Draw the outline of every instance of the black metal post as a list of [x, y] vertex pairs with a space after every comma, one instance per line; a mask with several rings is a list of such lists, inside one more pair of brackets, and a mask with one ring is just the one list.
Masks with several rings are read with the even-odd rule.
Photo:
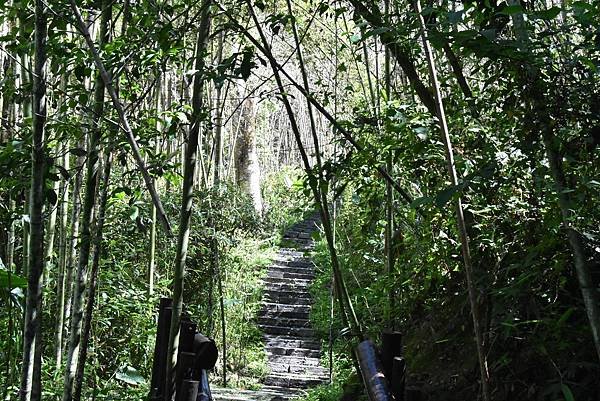
[[394, 331], [392, 332], [383, 332], [381, 336], [381, 359], [385, 374], [387, 378], [391, 378], [392, 376], [393, 361], [395, 357], [398, 357], [402, 355], [402, 333]]
[[159, 306], [157, 330], [151, 382], [150, 401], [162, 401], [164, 397], [164, 388], [166, 369], [165, 371], [166, 364], [169, 329], [172, 311], [172, 300], [168, 298], [161, 298]]
[[392, 371], [390, 379], [391, 389], [395, 401], [404, 401], [405, 397], [405, 379], [406, 365], [405, 360], [401, 357], [394, 357]]

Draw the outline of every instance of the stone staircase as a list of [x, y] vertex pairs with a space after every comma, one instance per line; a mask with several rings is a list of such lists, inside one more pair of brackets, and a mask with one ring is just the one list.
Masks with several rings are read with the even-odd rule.
[[264, 380], [263, 388], [257, 391], [216, 388], [212, 390], [214, 401], [285, 401], [295, 398], [301, 398], [307, 388], [328, 382], [328, 372], [320, 363], [321, 344], [310, 325], [309, 316], [311, 301], [308, 288], [314, 276], [313, 263], [303, 254], [314, 246], [311, 235], [317, 228], [318, 218], [316, 214], [290, 227], [284, 236], [284, 247], [280, 248], [270, 267], [264, 280], [265, 288], [263, 304], [258, 317], [258, 324], [264, 333], [265, 349], [267, 355], [269, 373]]

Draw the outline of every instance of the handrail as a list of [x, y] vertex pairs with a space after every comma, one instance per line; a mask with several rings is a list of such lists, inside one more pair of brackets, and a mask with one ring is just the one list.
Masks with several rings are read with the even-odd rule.
[[371, 340], [365, 340], [358, 344], [355, 351], [363, 382], [370, 401], [404, 401], [405, 373], [405, 362], [401, 355], [402, 348], [401, 343], [401, 334], [397, 332], [382, 333], [382, 343], [381, 352], [378, 352], [374, 344]]
[[373, 401], [391, 401], [392, 399], [391, 392], [386, 378], [383, 369], [381, 362], [378, 357], [374, 344], [369, 340], [365, 340], [358, 345], [356, 349], [356, 353], [364, 384], [370, 400]]

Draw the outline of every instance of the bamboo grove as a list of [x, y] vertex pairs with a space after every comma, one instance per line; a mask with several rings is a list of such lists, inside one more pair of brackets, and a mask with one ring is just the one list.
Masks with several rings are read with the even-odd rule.
[[328, 351], [332, 380], [328, 390], [309, 391], [308, 400], [358, 399], [366, 395], [350, 386], [357, 381], [351, 350], [358, 340], [377, 337], [384, 329], [404, 332], [410, 387], [424, 399], [596, 400], [600, 373], [600, 2], [565, 0], [384, 0], [380, 1], [252, 0], [7, 0], [0, 3], [0, 345], [2, 397], [7, 400], [139, 399], [147, 394], [155, 329], [154, 312], [159, 296], [173, 298], [166, 382], [171, 387], [177, 362], [180, 320], [185, 306], [200, 322], [203, 330], [216, 338], [222, 353], [213, 380], [225, 386], [260, 382], [260, 343], [252, 323], [259, 291], [257, 269], [249, 261], [262, 249], [303, 210], [317, 210], [322, 227], [314, 257], [319, 273], [312, 291], [316, 301], [311, 316]]

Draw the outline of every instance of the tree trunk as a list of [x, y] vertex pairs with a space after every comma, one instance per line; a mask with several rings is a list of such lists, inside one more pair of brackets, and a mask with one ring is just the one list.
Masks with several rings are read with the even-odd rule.
[[[14, 361], [13, 356], [14, 348], [16, 344], [14, 332], [14, 318], [13, 303], [9, 296], [7, 299], [7, 313], [8, 317], [7, 328], [6, 359], [5, 388], [0, 395], [6, 399], [9, 391], [9, 384], [13, 384], [13, 365]], [[11, 219], [7, 230], [5, 255], [7, 274], [7, 283], [9, 290], [12, 286], [12, 282], [11, 277], [14, 267], [15, 233], [15, 221]], [[7, 133], [9, 141], [14, 135], [15, 109], [12, 96], [10, 97], [4, 93], [2, 108], [2, 125]], [[4, 76], [8, 79], [14, 80], [14, 64], [12, 58], [7, 54], [4, 63]], [[13, 193], [9, 192], [7, 201], [9, 212], [14, 213], [16, 206]], [[9, 30], [14, 26], [13, 22], [9, 20], [8, 25]]]
[[[384, 248], [386, 268], [389, 282], [393, 284], [394, 252], [394, 248], [392, 240], [394, 229], [394, 217], [393, 212], [394, 202], [393, 189], [389, 181], [386, 181], [385, 212], [386, 219]], [[389, 49], [384, 46], [385, 55], [384, 56], [384, 91], [386, 99], [389, 103], [392, 95], [391, 86], [391, 57]], [[389, 302], [388, 312], [386, 317], [391, 331], [395, 330], [395, 321], [393, 315], [393, 310], [395, 303], [395, 295], [393, 286], [391, 286], [388, 294]], [[389, 27], [390, 23], [390, 0], [385, 0], [384, 5], [385, 22]], [[386, 169], [391, 176], [393, 168], [392, 152], [390, 151], [386, 159]]]
[[[215, 187], [219, 188], [221, 177], [221, 170], [223, 146], [222, 133], [223, 129], [222, 112], [223, 105], [222, 92], [222, 85], [218, 84], [215, 91], [216, 95], [215, 107], [216, 113], [215, 117], [214, 146], [214, 176], [213, 183]], [[221, 64], [223, 58], [224, 36], [224, 31], [220, 33], [218, 40], [217, 57], [217, 65]]]
[[[58, 266], [57, 285], [57, 302], [56, 311], [57, 317], [55, 331], [55, 359], [57, 372], [59, 371], [62, 361], [62, 349], [64, 325], [65, 307], [66, 279], [65, 275], [67, 260], [68, 226], [68, 209], [69, 187], [68, 181], [64, 180], [59, 190], [62, 195], [60, 202], [60, 227], [59, 250]], [[65, 170], [69, 171], [69, 157], [68, 153], [69, 143], [67, 140], [63, 147], [63, 154], [62, 166]]]
[[108, 189], [112, 162], [111, 149], [108, 149], [105, 156], [103, 173], [102, 174], [102, 186], [100, 196], [95, 232], [93, 256], [87, 299], [85, 310], [84, 322], [81, 342], [84, 346], [80, 348], [75, 378], [74, 382], [73, 397], [73, 401], [80, 401], [81, 397], [87, 354], [88, 345], [90, 337], [91, 327], [97, 284], [97, 279], [102, 248], [103, 230], [105, 219], [105, 212], [108, 195]]
[[260, 187], [260, 167], [257, 154], [255, 132], [255, 107], [252, 99], [248, 98], [243, 104], [241, 116], [241, 125], [240, 134], [236, 144], [235, 151], [236, 181], [239, 187], [251, 197], [255, 211], [260, 217], [262, 214], [262, 199]]
[[[151, 213], [150, 249], [148, 272], [148, 295], [152, 296], [154, 293], [155, 260], [156, 242], [156, 230], [157, 210], [155, 205], [153, 203]], [[159, 73], [155, 90], [155, 103], [154, 101], [155, 112], [157, 116], [156, 121], [156, 130], [159, 131], [161, 127], [158, 116], [159, 114], [161, 90], [162, 86], [162, 75]], [[160, 153], [160, 144], [157, 138], [156, 140], [155, 149], [155, 154]], [[155, 187], [156, 185], [156, 180], [153, 180]]]
[[[32, 77], [27, 67], [31, 65], [28, 52], [23, 49], [20, 54], [20, 85], [23, 93], [29, 93], [32, 89], [28, 86], [32, 81]], [[22, 232], [23, 244], [23, 249], [22, 266], [21, 270], [17, 267], [16, 271], [27, 275], [28, 270], [29, 253], [30, 231], [30, 223], [24, 219]], [[32, 118], [32, 100], [31, 96], [24, 96], [21, 105], [21, 122], [23, 126], [29, 123], [28, 119]], [[26, 23], [24, 13], [19, 18], [19, 34], [21, 43], [28, 43], [30, 39], [25, 31]], [[25, 194], [24, 213], [29, 211], [30, 207], [30, 194]]]
[[[31, 235], [28, 266], [28, 282], [24, 323], [23, 355], [22, 362], [22, 373], [19, 400], [24, 401], [40, 401], [40, 394], [36, 394], [36, 398], [32, 398], [32, 377], [33, 379], [35, 353], [42, 351], [34, 345], [42, 343], [37, 338], [41, 333], [42, 280], [44, 264], [44, 238], [43, 209], [45, 198], [45, 184], [44, 180], [46, 151], [45, 136], [46, 110], [46, 75], [45, 66], [47, 57], [46, 52], [47, 27], [46, 14], [46, 8], [42, 0], [35, 0], [35, 34], [34, 42], [35, 56], [33, 90], [33, 120], [32, 143], [32, 170], [29, 214], [30, 218]], [[36, 362], [41, 363], [41, 358]]]
[[204, 59], [209, 33], [211, 0], [203, 0], [201, 5], [202, 9], [198, 31], [195, 59], [195, 73], [193, 87], [192, 110], [191, 126], [185, 150], [186, 154], [184, 166], [184, 173], [182, 187], [182, 199], [176, 257], [174, 269], [173, 288], [173, 307], [169, 333], [169, 338], [167, 356], [165, 391], [165, 401], [171, 401], [175, 395], [174, 383], [179, 343], [179, 327], [183, 305], [183, 292], [185, 268], [189, 240], [192, 209], [194, 178], [198, 154], [198, 141], [202, 116], [202, 109], [203, 103], [202, 99], [204, 80], [203, 72], [205, 64]]
[[[67, 356], [62, 401], [72, 401], [73, 386], [81, 343], [81, 338], [83, 314], [83, 300], [87, 282], [87, 271], [90, 257], [91, 241], [91, 231], [92, 217], [97, 195], [98, 156], [101, 133], [100, 123], [104, 108], [104, 98], [105, 86], [99, 72], [95, 84], [93, 113], [86, 173], [86, 183], [83, 208], [82, 212], [80, 249], [76, 275], [73, 286], [69, 343]], [[103, 10], [100, 23], [99, 42], [101, 48], [107, 43], [109, 31], [108, 26], [111, 16], [112, 8], [108, 6], [107, 1], [103, 1]], [[88, 345], [84, 343], [84, 348]]]
[[[78, 255], [78, 249], [77, 245], [80, 237], [79, 231], [81, 214], [81, 199], [80, 194], [83, 183], [83, 176], [82, 171], [85, 164], [85, 156], [79, 156], [76, 158], [75, 169], [76, 173], [71, 193], [73, 198], [72, 205], [70, 231], [68, 247], [66, 251], [64, 284], [65, 298], [64, 313], [63, 311], [64, 321], [63, 327], [57, 328], [68, 334], [67, 329], [70, 325], [71, 309], [73, 289], [73, 273]], [[78, 144], [79, 149], [86, 149], [85, 139], [81, 139]], [[61, 348], [66, 344], [61, 344]], [[61, 337], [64, 335], [61, 332]]]

